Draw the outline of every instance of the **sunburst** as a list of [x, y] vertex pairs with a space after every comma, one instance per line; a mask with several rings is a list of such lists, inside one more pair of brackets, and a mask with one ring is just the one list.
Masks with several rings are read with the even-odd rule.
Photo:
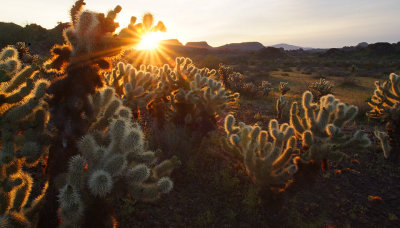
[[153, 51], [157, 49], [158, 49], [160, 44], [163, 39], [163, 33], [159, 32], [151, 32], [144, 34], [141, 38], [141, 39], [139, 43], [135, 48], [136, 50], [140, 50]]

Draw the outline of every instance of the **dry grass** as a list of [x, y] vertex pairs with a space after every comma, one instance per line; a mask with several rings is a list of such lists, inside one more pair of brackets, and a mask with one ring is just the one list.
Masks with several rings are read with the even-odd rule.
[[[360, 105], [364, 103], [366, 99], [372, 95], [374, 88], [374, 83], [376, 79], [372, 77], [358, 77], [354, 79], [355, 84], [346, 83], [347, 80], [345, 78], [336, 76], [325, 76], [326, 80], [333, 82], [335, 86], [333, 89], [333, 94], [343, 102], [355, 105]], [[269, 95], [273, 97], [280, 95], [275, 91], [281, 81], [288, 82], [291, 89], [287, 94], [287, 98], [291, 101], [298, 100], [303, 92], [307, 90], [307, 84], [316, 81], [315, 77], [311, 74], [304, 74], [298, 71], [294, 71], [290, 73], [290, 76], [283, 76], [281, 71], [275, 71], [270, 73], [268, 80], [274, 88], [274, 92]]]

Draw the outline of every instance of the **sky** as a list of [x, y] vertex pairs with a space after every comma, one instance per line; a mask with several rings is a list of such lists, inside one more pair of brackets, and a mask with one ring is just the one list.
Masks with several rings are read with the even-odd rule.
[[[267, 46], [280, 43], [286, 43], [303, 47], [324, 48], [329, 48], [355, 45], [361, 42], [400, 42], [400, 0], [173, 0], [86, 0], [86, 9], [105, 13], [117, 5], [122, 5], [122, 10], [117, 19], [121, 26], [126, 26], [129, 22], [131, 16], [141, 17], [144, 13], [149, 12], [153, 14], [156, 20], [162, 20], [167, 28], [165, 38], [176, 38], [184, 44], [189, 41], [206, 41], [212, 46], [219, 46], [230, 43], [257, 41]], [[52, 28], [59, 22], [69, 22], [69, 10], [76, 0], [12, 0], [4, 2], [0, 10], [0, 22], [12, 22], [24, 26], [31, 23], [35, 23], [47, 28]]]

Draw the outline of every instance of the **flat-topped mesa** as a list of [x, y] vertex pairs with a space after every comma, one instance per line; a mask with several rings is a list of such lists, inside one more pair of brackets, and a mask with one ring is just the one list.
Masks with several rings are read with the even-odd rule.
[[185, 47], [196, 48], [202, 48], [209, 49], [213, 48], [213, 47], [209, 45], [206, 41], [200, 41], [198, 42], [187, 42], [185, 45]]
[[219, 47], [217, 48], [223, 50], [242, 51], [257, 51], [262, 49], [266, 47], [260, 43], [258, 42], [244, 42], [240, 43], [233, 43], [227, 44]]

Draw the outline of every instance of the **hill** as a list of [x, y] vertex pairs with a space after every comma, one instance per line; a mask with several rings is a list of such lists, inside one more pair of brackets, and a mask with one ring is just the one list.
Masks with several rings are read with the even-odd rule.
[[18, 25], [13, 23], [8, 23], [0, 22], [0, 49], [8, 45], [17, 43], [18, 42], [25, 42], [27, 46], [29, 46], [30, 50], [33, 54], [48, 55], [49, 51], [54, 44], [62, 44], [64, 41], [62, 34], [62, 31], [69, 26], [68, 23], [61, 23], [52, 29], [48, 30], [36, 24], [31, 24], [24, 27]]
[[261, 43], [257, 42], [244, 42], [240, 43], [232, 43], [228, 44], [218, 47], [218, 49], [223, 50], [242, 51], [257, 51], [262, 49], [265, 48]]
[[285, 50], [289, 50], [287, 51], [293, 50], [297, 50], [301, 49], [306, 50], [314, 49], [309, 47], [304, 47], [292, 45], [284, 43], [279, 43], [281, 44], [277, 44], [269, 46], [267, 47], [282, 48]]

